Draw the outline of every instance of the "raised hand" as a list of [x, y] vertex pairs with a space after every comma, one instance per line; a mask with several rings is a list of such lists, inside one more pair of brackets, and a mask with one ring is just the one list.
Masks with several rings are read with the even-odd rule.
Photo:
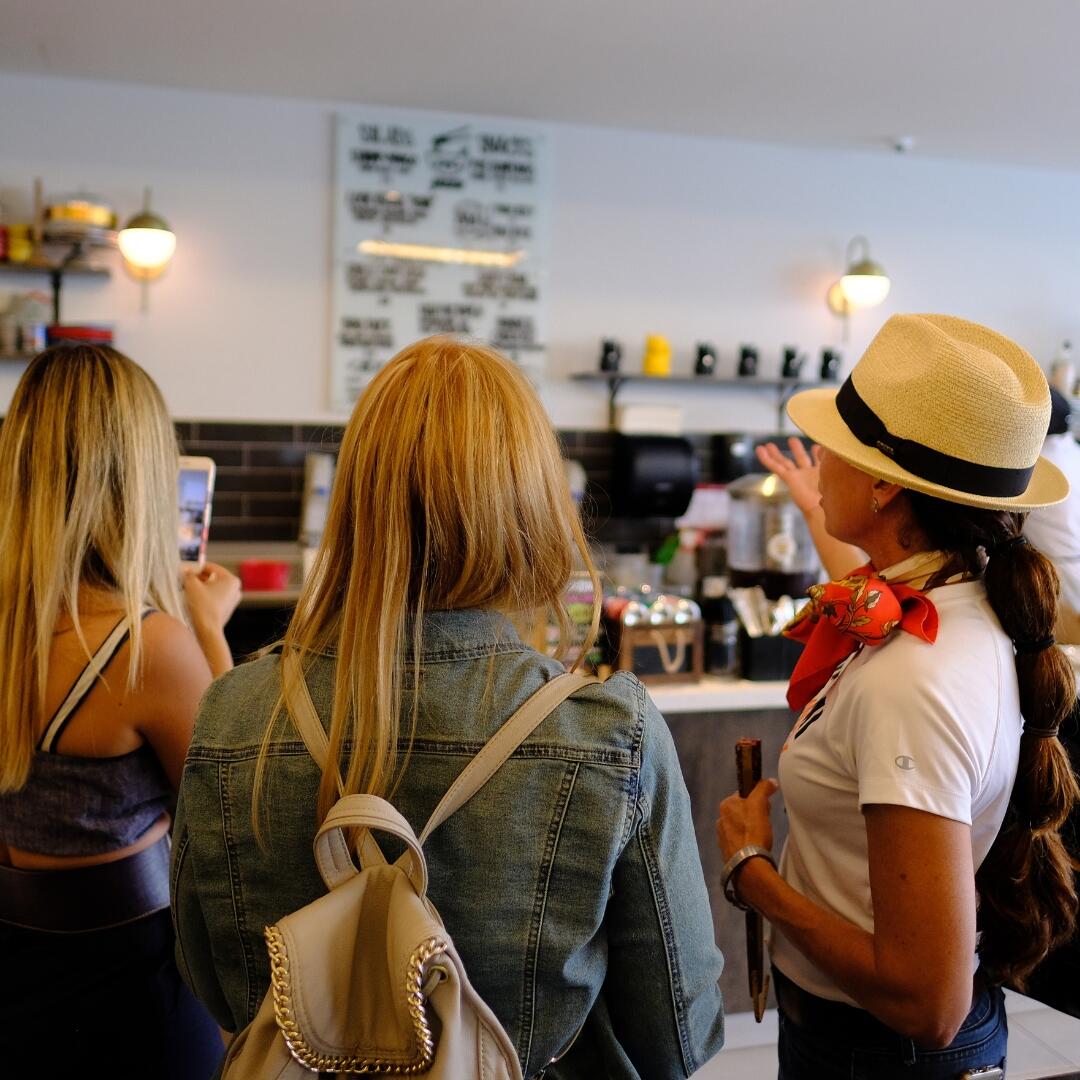
[[791, 456], [784, 454], [775, 443], [771, 442], [758, 446], [755, 452], [759, 462], [786, 484], [797, 507], [805, 514], [818, 507], [820, 496], [818, 485], [820, 446], [813, 446], [813, 456], [808, 454], [802, 441], [795, 437], [789, 437], [788, 442]]

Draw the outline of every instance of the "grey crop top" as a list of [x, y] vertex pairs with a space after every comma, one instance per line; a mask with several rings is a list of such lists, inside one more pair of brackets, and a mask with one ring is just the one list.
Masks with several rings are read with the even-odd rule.
[[124, 755], [99, 758], [60, 754], [53, 749], [65, 727], [93, 687], [96, 680], [131, 633], [126, 618], [117, 625], [95, 653], [46, 728], [36, 748], [27, 784], [15, 792], [0, 795], [0, 842], [42, 855], [63, 856], [96, 855], [123, 848], [137, 841], [171, 805], [174, 793], [154, 750], [146, 743]]

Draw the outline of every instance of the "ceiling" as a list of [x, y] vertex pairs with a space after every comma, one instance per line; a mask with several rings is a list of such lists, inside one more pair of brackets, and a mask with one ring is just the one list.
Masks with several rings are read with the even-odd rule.
[[699, 0], [151, 0], [1, 0], [0, 69], [201, 89], [425, 108], [886, 153], [900, 136], [913, 136], [912, 155], [957, 158], [1080, 171], [1080, 74], [1077, 70], [1080, 2], [1068, 0]]

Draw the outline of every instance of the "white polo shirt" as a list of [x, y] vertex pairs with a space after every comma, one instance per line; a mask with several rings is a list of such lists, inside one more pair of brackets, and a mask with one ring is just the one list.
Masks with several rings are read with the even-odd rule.
[[[864, 648], [847, 662], [802, 713], [780, 754], [779, 778], [789, 820], [789, 836], [778, 867], [784, 879], [810, 900], [869, 932], [874, 926], [869, 880], [867, 839], [862, 809], [867, 803], [908, 806], [971, 825], [973, 865], [979, 868], [1003, 821], [1016, 772], [1022, 723], [1012, 645], [990, 607], [981, 580], [943, 586], [928, 592], [941, 618], [937, 640], [931, 645], [901, 630], [880, 647]], [[771, 948], [773, 962], [794, 982], [820, 997], [856, 1004], [776, 929]]]

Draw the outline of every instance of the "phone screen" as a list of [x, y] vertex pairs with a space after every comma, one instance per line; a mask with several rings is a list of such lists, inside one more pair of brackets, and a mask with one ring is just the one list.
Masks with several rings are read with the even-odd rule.
[[178, 480], [179, 536], [180, 560], [201, 565], [205, 561], [206, 545], [209, 527], [214, 474], [213, 462], [206, 458], [205, 463], [182, 458]]

